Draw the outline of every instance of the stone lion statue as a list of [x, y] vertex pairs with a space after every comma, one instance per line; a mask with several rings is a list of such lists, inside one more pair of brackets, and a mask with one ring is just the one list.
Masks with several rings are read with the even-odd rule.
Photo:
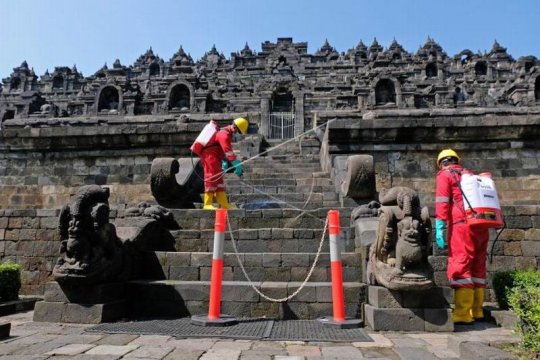
[[369, 205], [373, 209], [378, 209], [379, 224], [375, 242], [370, 246], [367, 268], [367, 274], [368, 282], [373, 285], [381, 285], [393, 290], [423, 290], [433, 286], [433, 271], [427, 259], [430, 252], [431, 241], [430, 236], [432, 227], [427, 207], [421, 207], [417, 193], [412, 189], [405, 187], [393, 187], [381, 197], [379, 206]]

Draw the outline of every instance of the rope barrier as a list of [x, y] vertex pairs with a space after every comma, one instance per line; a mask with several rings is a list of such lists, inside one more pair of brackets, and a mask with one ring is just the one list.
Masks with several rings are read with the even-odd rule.
[[[281, 199], [279, 199], [247, 183], [240, 178], [241, 183], [262, 194], [281, 203], [287, 204], [291, 209], [300, 211], [301, 213], [295, 217], [295, 220], [304, 215], [308, 215], [324, 223], [324, 227], [314, 261], [306, 277], [298, 289], [288, 296], [283, 298], [273, 298], [263, 293], [254, 285], [245, 268], [240, 257], [229, 219], [228, 214], [226, 216], [228, 229], [235, 254], [239, 265], [246, 279], [251, 287], [258, 295], [267, 300], [273, 302], [285, 302], [295, 297], [304, 288], [311, 277], [321, 254], [328, 225], [328, 217], [324, 221], [311, 213], [320, 209], [309, 210], [305, 209], [310, 200], [313, 193], [314, 185], [314, 177], [311, 186], [310, 193], [301, 209]], [[239, 164], [244, 164], [276, 149], [300, 138], [307, 134], [327, 125], [331, 122], [336, 121], [333, 119], [284, 142], [243, 161]], [[213, 318], [219, 315], [219, 305], [214, 304], [209, 310], [209, 317]], [[226, 171], [222, 171], [211, 178], [216, 178], [223, 177]], [[218, 299], [220, 294], [216, 294], [214, 298]]]
[[305, 286], [309, 280], [314, 270], [320, 256], [328, 224], [328, 219], [326, 219], [325, 224], [319, 245], [314, 261], [305, 279], [297, 290], [290, 295], [286, 297], [282, 298], [273, 298], [266, 295], [259, 290], [253, 283], [246, 271], [239, 254], [230, 224], [229, 218], [227, 216], [227, 222], [229, 231], [231, 238], [232, 243], [235, 254], [240, 267], [246, 279], [254, 291], [258, 294], [263, 298], [269, 301], [274, 302], [284, 302], [289, 300], [295, 297]]

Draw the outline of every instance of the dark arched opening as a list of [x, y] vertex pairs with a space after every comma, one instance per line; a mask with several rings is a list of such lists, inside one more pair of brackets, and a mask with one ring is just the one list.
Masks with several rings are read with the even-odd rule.
[[53, 78], [52, 87], [54, 89], [63, 89], [64, 85], [64, 80], [62, 76], [60, 75], [58, 75]]
[[381, 79], [377, 84], [375, 90], [375, 95], [376, 105], [382, 105], [390, 103], [396, 103], [396, 95], [395, 88], [393, 82], [389, 79]]
[[11, 91], [15, 90], [19, 90], [20, 84], [21, 86], [21, 81], [19, 77], [15, 77], [11, 79], [10, 85], [10, 89]]
[[160, 74], [160, 68], [158, 64], [156, 63], [152, 63], [149, 67], [149, 76], [159, 76]]
[[477, 76], [482, 76], [487, 75], [487, 66], [486, 62], [482, 61], [480, 61], [475, 64], [475, 72]]
[[190, 92], [187, 86], [182, 84], [174, 86], [171, 90], [169, 100], [169, 110], [174, 110], [189, 111], [190, 107]]
[[15, 116], [15, 111], [13, 110], [6, 110], [3, 115], [1, 121], [2, 122], [6, 120], [9, 120], [14, 118]]
[[271, 112], [292, 112], [293, 108], [294, 98], [290, 92], [286, 91], [282, 91], [280, 92], [276, 92], [273, 97], [271, 107]]
[[466, 101], [466, 96], [462, 89], [459, 87], [455, 87], [453, 95], [453, 100], [454, 104], [462, 103]]
[[428, 78], [432, 78], [437, 77], [438, 73], [438, 69], [436, 64], [434, 63], [428, 63], [426, 67], [426, 75]]
[[103, 88], [101, 92], [98, 104], [98, 112], [104, 111], [119, 110], [119, 95], [118, 91], [115, 87], [111, 86], [106, 86], [108, 87]]

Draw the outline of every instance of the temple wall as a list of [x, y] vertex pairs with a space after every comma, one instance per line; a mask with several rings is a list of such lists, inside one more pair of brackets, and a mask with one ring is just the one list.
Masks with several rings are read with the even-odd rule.
[[[112, 218], [121, 217], [124, 209], [141, 201], [154, 202], [150, 192], [150, 167], [154, 157], [178, 157], [189, 156], [187, 149], [211, 115], [186, 117], [176, 116], [150, 117], [92, 118], [85, 122], [71, 122], [67, 119], [42, 119], [35, 123], [14, 119], [0, 133], [0, 260], [14, 260], [23, 265], [23, 294], [39, 294], [43, 292], [43, 285], [50, 277], [60, 246], [57, 231], [59, 209], [66, 203], [79, 186], [87, 184], [105, 185], [111, 188]], [[331, 111], [306, 114], [320, 123], [336, 118], [329, 126], [322, 143], [322, 165], [331, 174], [332, 159], [339, 155], [368, 154], [374, 157], [378, 191], [395, 186], [408, 186], [419, 191], [422, 205], [429, 206], [433, 215], [434, 195], [435, 159], [441, 148], [452, 147], [461, 155], [465, 166], [477, 171], [491, 170], [498, 189], [507, 225], [496, 246], [490, 269], [540, 268], [540, 150], [538, 142], [540, 135], [540, 109], [525, 109], [499, 110], [471, 109], [458, 111], [454, 109], [423, 111], [384, 110], [371, 112]], [[445, 256], [436, 253], [435, 259], [437, 281], [444, 283]], [[222, 114], [217, 118], [224, 123], [240, 114]], [[260, 113], [247, 114], [260, 126]]]

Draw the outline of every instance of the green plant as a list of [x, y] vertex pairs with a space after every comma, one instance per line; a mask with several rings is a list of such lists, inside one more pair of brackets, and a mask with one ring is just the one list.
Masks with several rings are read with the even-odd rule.
[[18, 293], [21, 286], [21, 266], [18, 264], [9, 261], [4, 263], [0, 264], [0, 299], [3, 301], [7, 301], [14, 300], [18, 299]]
[[493, 279], [493, 287], [498, 305], [501, 310], [508, 310], [509, 306], [508, 302], [507, 295], [508, 290], [514, 286], [514, 279], [516, 272], [508, 270], [506, 271], [499, 271], [494, 274]]
[[522, 334], [524, 347], [528, 350], [534, 353], [540, 353], [540, 272], [532, 270], [526, 271], [517, 271], [514, 275], [514, 284], [512, 288], [508, 290], [506, 295], [511, 310], [515, 312], [519, 320], [519, 326], [518, 331]]

